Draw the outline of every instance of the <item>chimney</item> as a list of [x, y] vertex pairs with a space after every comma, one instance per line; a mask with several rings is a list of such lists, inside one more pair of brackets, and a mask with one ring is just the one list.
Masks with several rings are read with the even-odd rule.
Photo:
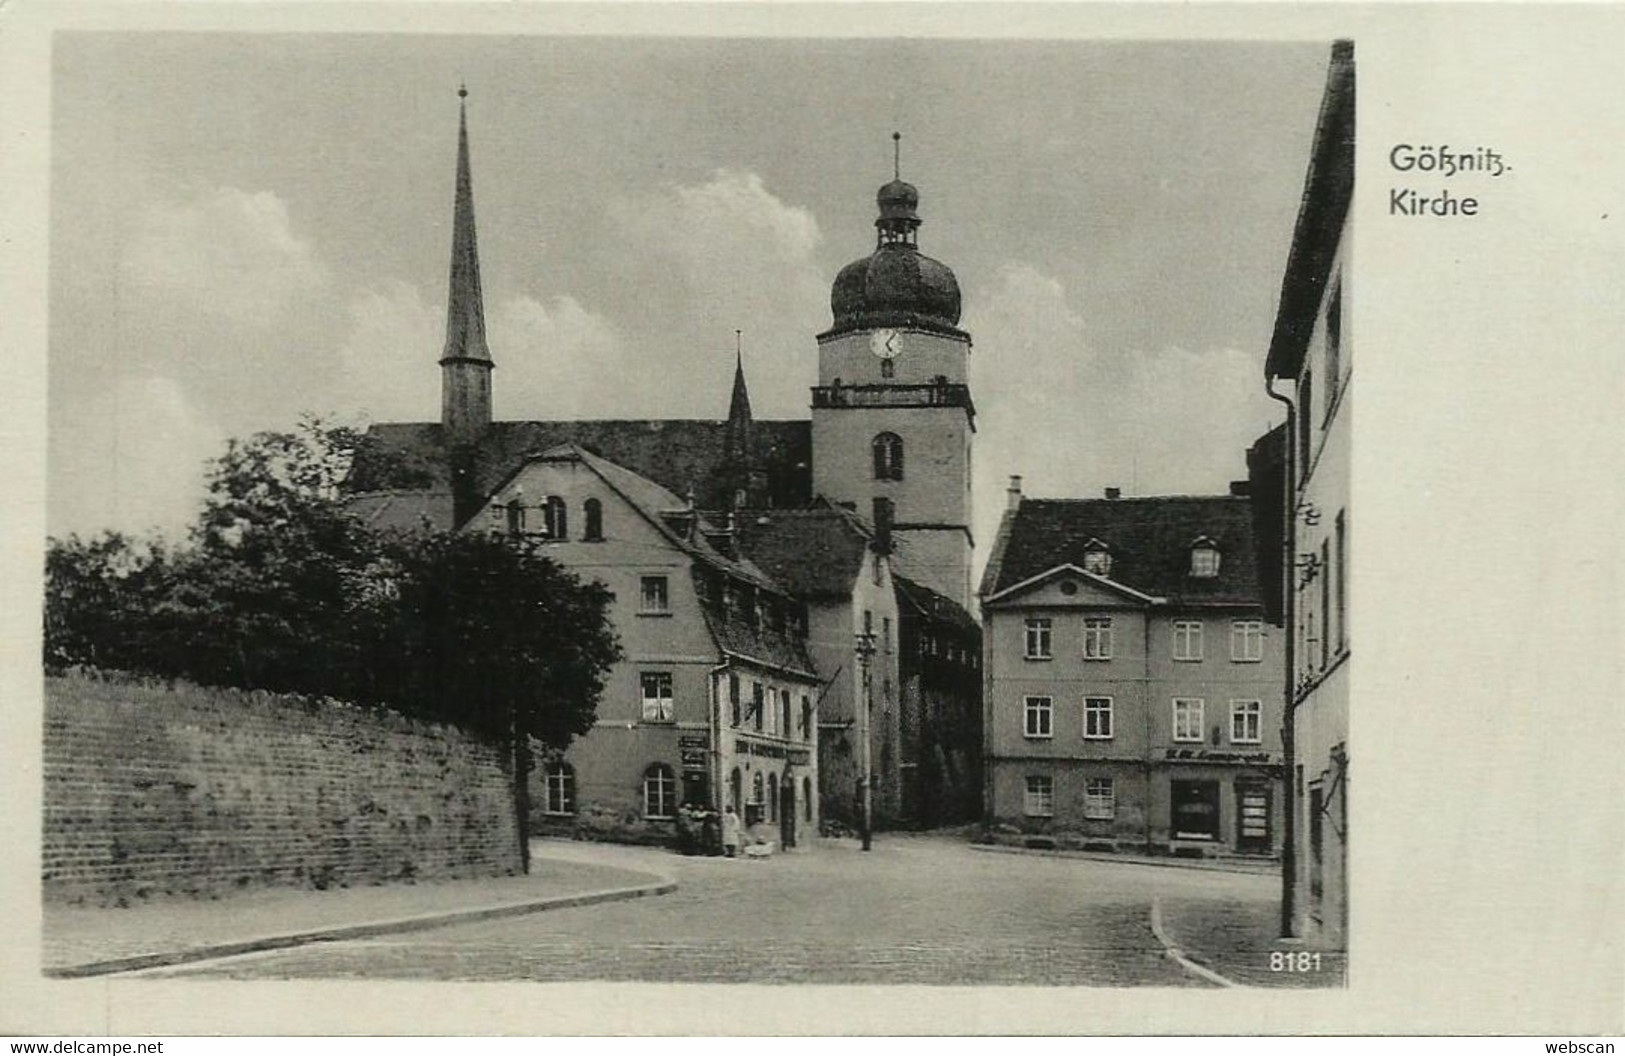
[[1009, 485], [1007, 489], [1008, 502], [1007, 507], [1012, 510], [1016, 509], [1022, 501], [1022, 475], [1010, 475], [1009, 480]]
[[1121, 491], [1120, 487], [1114, 486], [1109, 486], [1104, 489], [1104, 495], [1107, 500], [1118, 500], [1121, 496]]
[[1238, 480], [1230, 482], [1229, 487], [1229, 494], [1233, 497], [1247, 497], [1251, 495], [1250, 480]]
[[894, 505], [891, 499], [884, 497], [873, 497], [873, 520], [874, 536], [871, 548], [878, 554], [888, 554], [892, 552], [892, 532], [894, 517]]

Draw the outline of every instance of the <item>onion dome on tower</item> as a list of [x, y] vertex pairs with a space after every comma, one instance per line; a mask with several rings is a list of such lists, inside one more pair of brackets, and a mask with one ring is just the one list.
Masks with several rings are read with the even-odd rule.
[[[831, 304], [834, 322], [829, 334], [886, 326], [906, 326], [963, 336], [958, 327], [962, 296], [951, 268], [918, 251], [917, 230], [923, 222], [918, 215], [919, 190], [894, 171], [894, 180], [882, 186], [877, 193], [877, 246], [871, 254], [842, 268], [832, 285]], [[900, 134], [894, 133], [894, 145], [900, 141]]]

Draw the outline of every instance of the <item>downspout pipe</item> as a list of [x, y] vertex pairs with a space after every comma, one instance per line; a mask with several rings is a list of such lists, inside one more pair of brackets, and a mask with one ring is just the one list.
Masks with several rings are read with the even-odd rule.
[[1282, 858], [1282, 887], [1280, 933], [1285, 939], [1296, 936], [1297, 864], [1296, 852], [1298, 801], [1295, 740], [1296, 677], [1295, 665], [1296, 619], [1296, 591], [1293, 577], [1296, 548], [1296, 496], [1298, 484], [1295, 454], [1297, 447], [1298, 409], [1292, 397], [1276, 392], [1274, 386], [1275, 378], [1266, 376], [1266, 393], [1286, 407], [1285, 464], [1281, 515], [1283, 523], [1281, 563], [1282, 567], [1283, 621], [1285, 631], [1282, 730], [1286, 806]]

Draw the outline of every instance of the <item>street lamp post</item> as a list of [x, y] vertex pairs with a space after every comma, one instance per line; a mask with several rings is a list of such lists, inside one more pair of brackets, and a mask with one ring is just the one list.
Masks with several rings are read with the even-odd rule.
[[871, 749], [871, 729], [872, 693], [871, 662], [875, 652], [875, 635], [868, 631], [857, 632], [855, 649], [862, 675], [863, 699], [859, 712], [860, 768], [860, 832], [863, 851], [871, 851], [873, 781]]

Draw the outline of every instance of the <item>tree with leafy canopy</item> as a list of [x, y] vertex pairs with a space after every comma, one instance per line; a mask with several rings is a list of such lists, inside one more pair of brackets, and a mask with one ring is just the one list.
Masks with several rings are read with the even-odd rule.
[[337, 697], [458, 725], [509, 745], [523, 832], [530, 738], [558, 750], [591, 727], [608, 671], [622, 654], [609, 618], [611, 595], [599, 584], [582, 582], [526, 541], [475, 532], [376, 532], [345, 512], [344, 485], [366, 437], [308, 418], [293, 432], [268, 432], [233, 441], [209, 469], [207, 498], [185, 544], [143, 543], [112, 532], [93, 540], [48, 541], [45, 653], [48, 667], [94, 665], [218, 685]]

